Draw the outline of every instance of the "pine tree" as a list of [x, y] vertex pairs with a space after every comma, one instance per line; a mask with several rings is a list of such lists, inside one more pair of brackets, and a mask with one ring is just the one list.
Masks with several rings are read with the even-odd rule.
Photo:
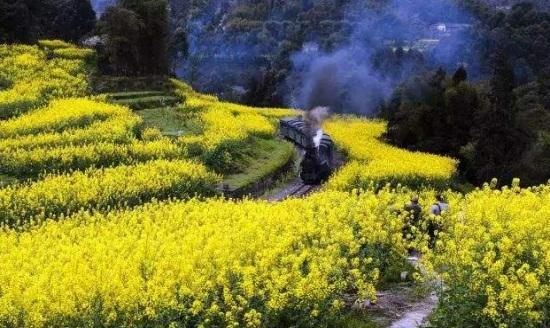
[[461, 65], [454, 74], [452, 79], [453, 79], [454, 84], [457, 85], [462, 82], [466, 81], [468, 77], [467, 71], [463, 65]]
[[475, 124], [474, 134], [475, 146], [475, 154], [473, 166], [476, 172], [477, 182], [484, 182], [496, 177], [501, 181], [510, 182], [513, 177], [516, 165], [526, 145], [525, 137], [515, 125], [514, 86], [514, 73], [505, 50], [500, 48], [494, 55], [493, 76], [491, 80], [490, 104], [478, 113]]

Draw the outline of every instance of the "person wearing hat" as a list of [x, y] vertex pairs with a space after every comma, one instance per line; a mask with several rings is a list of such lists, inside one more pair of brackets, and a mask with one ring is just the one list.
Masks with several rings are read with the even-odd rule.
[[405, 205], [404, 210], [406, 211], [407, 215], [403, 231], [403, 234], [406, 239], [414, 239], [414, 232], [413, 227], [419, 230], [420, 226], [420, 222], [422, 218], [422, 209], [420, 204], [418, 195], [413, 195], [411, 198], [409, 204]]
[[420, 221], [422, 217], [422, 210], [421, 206], [419, 202], [419, 196], [414, 194], [411, 198], [409, 203], [405, 206], [405, 212], [406, 210], [409, 214], [409, 218], [411, 219], [411, 223], [416, 226]]

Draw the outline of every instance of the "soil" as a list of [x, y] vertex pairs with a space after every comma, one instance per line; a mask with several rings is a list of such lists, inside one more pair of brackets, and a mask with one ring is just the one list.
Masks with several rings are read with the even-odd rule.
[[389, 328], [412, 328], [421, 327], [425, 324], [427, 319], [434, 309], [437, 304], [437, 296], [434, 294], [432, 294], [427, 297], [423, 299], [418, 302], [411, 304], [407, 310], [400, 314], [401, 318], [395, 321], [393, 321]]

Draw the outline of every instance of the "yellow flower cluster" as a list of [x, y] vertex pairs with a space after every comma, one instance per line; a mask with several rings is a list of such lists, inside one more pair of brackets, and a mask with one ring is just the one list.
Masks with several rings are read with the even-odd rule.
[[373, 121], [361, 118], [346, 116], [341, 116], [332, 119], [325, 123], [325, 128], [332, 137], [339, 148], [345, 152], [351, 162], [338, 172], [337, 172], [328, 184], [328, 188], [340, 190], [349, 190], [355, 188], [369, 189], [373, 187], [380, 187], [387, 183], [397, 184], [399, 183], [418, 188], [422, 185], [445, 186], [453, 177], [456, 172], [456, 160], [440, 156], [417, 152], [413, 152], [397, 148], [385, 143], [381, 139], [386, 127], [385, 122]]
[[181, 198], [192, 197], [196, 195], [212, 196], [219, 181], [217, 176], [207, 171], [203, 165], [191, 162], [178, 160], [170, 161], [159, 160], [131, 166], [119, 166], [114, 168], [100, 169], [89, 169], [84, 172], [77, 172], [61, 175], [49, 175], [37, 182], [0, 189], [0, 224], [11, 226], [20, 226], [31, 221], [35, 223], [45, 218], [53, 218], [63, 215], [67, 215], [84, 209], [97, 210], [105, 210], [133, 206], [155, 199]]
[[92, 59], [97, 54], [93, 49], [83, 48], [78, 48], [70, 47], [72, 48], [56, 49], [52, 53], [57, 57], [67, 59], [78, 60], [82, 60], [87, 61]]
[[118, 120], [126, 120], [131, 119], [133, 115], [128, 109], [124, 107], [100, 103], [86, 99], [80, 98], [72, 99], [55, 100], [51, 102], [45, 107], [9, 120], [0, 122], [0, 138], [8, 138], [25, 135], [43, 133], [62, 132], [66, 130], [86, 127], [98, 121], [104, 121], [110, 118], [115, 118]]
[[292, 109], [284, 108], [264, 108], [252, 107], [234, 103], [220, 101], [217, 97], [209, 95], [202, 94], [195, 91], [188, 85], [178, 80], [172, 80], [176, 93], [183, 99], [189, 99], [191, 102], [190, 107], [193, 103], [200, 108], [203, 108], [218, 104], [217, 106], [223, 107], [229, 110], [236, 115], [243, 114], [258, 114], [265, 117], [276, 119], [296, 115], [297, 111]]
[[236, 202], [221, 200], [155, 203], [133, 210], [103, 214], [81, 213], [62, 221], [50, 222], [24, 232], [5, 229], [0, 234], [0, 287], [0, 322], [10, 326], [85, 326], [92, 322], [102, 326], [130, 327], [137, 326], [211, 326], [238, 327], [287, 326], [289, 317], [300, 321], [302, 326], [316, 327], [343, 307], [342, 293], [355, 292], [363, 298], [375, 299], [375, 286], [383, 273], [381, 263], [400, 262], [406, 250], [401, 237], [401, 223], [387, 211], [395, 196], [391, 193], [353, 195], [337, 192], [326, 192], [307, 199], [296, 199], [274, 204], [251, 201]]
[[19, 177], [35, 177], [43, 172], [64, 171], [75, 169], [84, 169], [90, 166], [108, 166], [119, 163], [127, 163], [158, 158], [178, 158], [182, 151], [175, 145], [167, 140], [159, 140], [152, 142], [139, 142], [135, 136], [143, 122], [126, 108], [85, 99], [65, 99], [52, 101], [48, 106], [6, 121], [0, 122], [0, 167], [3, 173]]
[[51, 40], [40, 40], [38, 41], [38, 45], [43, 48], [50, 49], [50, 50], [61, 49], [71, 48], [76, 47], [72, 44], [58, 39], [55, 39]]
[[[286, 109], [259, 109], [220, 101], [216, 97], [199, 94], [183, 83], [173, 81], [185, 104], [181, 110], [197, 121], [203, 132], [171, 141], [154, 129], [142, 130], [142, 121], [128, 109], [94, 100], [70, 97], [86, 94], [85, 62], [93, 53], [56, 40], [40, 42], [40, 47], [0, 45], [0, 80], [8, 87], [0, 93], [0, 173], [16, 177], [37, 179], [0, 188], [0, 326], [14, 327], [91, 326], [131, 327], [136, 326], [259, 327], [322, 326], [343, 308], [342, 295], [350, 293], [373, 301], [380, 278], [403, 267], [408, 243], [401, 238], [405, 213], [398, 214], [409, 196], [408, 189], [383, 187], [386, 183], [415, 187], [424, 205], [434, 200], [434, 191], [423, 186], [445, 186], [456, 172], [456, 161], [444, 157], [398, 149], [382, 142], [385, 123], [353, 117], [338, 116], [326, 122], [325, 128], [350, 161], [332, 177], [323, 191], [304, 199], [292, 199], [277, 203], [207, 199], [174, 200], [212, 194], [220, 178], [201, 165], [181, 158], [194, 157], [222, 161], [252, 138], [274, 138], [279, 117], [296, 115], [297, 111]], [[550, 185], [524, 189], [515, 186], [498, 190], [487, 186], [465, 196], [447, 191], [451, 210], [436, 220], [441, 224], [434, 252], [425, 247], [426, 236], [418, 235], [425, 268], [444, 279], [439, 308], [432, 321], [446, 327], [538, 327], [550, 322]], [[423, 224], [433, 219], [425, 205]], [[376, 192], [347, 192], [354, 189], [376, 189]]]
[[448, 327], [540, 327], [550, 320], [550, 226], [548, 221], [550, 217], [550, 185], [533, 188], [521, 189], [517, 186], [496, 190], [486, 186], [465, 196], [456, 196], [451, 198], [451, 211], [444, 219], [445, 232], [440, 235], [437, 250], [425, 259], [438, 271], [442, 273], [445, 286], [436, 318]]
[[278, 118], [286, 116], [295, 115], [296, 111], [288, 109], [260, 109], [222, 101], [215, 97], [198, 93], [184, 83], [177, 81], [172, 81], [179, 96], [186, 101], [182, 110], [188, 114], [192, 113], [202, 128], [202, 133], [198, 135], [190, 135], [179, 138], [179, 142], [192, 152], [201, 154], [204, 162], [218, 171], [224, 172], [231, 169], [224, 163], [232, 161], [233, 154], [241, 152], [244, 145], [252, 137], [273, 138], [277, 130]]
[[22, 178], [34, 178], [43, 173], [56, 172], [62, 172], [85, 169], [93, 166], [98, 167], [106, 167], [114, 165], [135, 163], [158, 159], [176, 159], [184, 157], [185, 153], [183, 149], [167, 139], [163, 139], [155, 141], [147, 142], [135, 140], [127, 144], [120, 144], [104, 142], [92, 143], [83, 145], [56, 147], [51, 148], [47, 147], [28, 149], [17, 149], [8, 153], [0, 153], [0, 168], [3, 173]]
[[45, 51], [41, 50], [36, 46], [8, 45], [0, 45], [0, 79], [8, 83], [8, 89], [0, 91], [0, 119], [8, 118], [29, 110], [37, 106], [44, 104], [51, 98], [80, 96], [86, 94], [87, 88], [85, 61], [78, 59], [72, 59], [56, 58], [48, 59]]
[[[276, 121], [269, 119], [295, 114], [295, 111], [279, 109], [258, 109], [220, 101], [213, 97], [186, 95], [185, 107], [189, 110], [198, 110], [201, 112], [200, 119], [205, 130], [201, 136], [201, 141], [207, 149], [213, 149], [224, 142], [231, 141], [245, 141], [249, 136], [273, 137], [276, 131]], [[196, 141], [196, 137], [190, 137], [192, 141]]]

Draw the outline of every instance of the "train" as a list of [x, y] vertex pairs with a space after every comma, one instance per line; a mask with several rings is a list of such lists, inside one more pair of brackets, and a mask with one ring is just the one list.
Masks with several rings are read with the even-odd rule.
[[318, 140], [315, 143], [314, 138], [319, 133], [316, 129], [315, 132], [307, 122], [300, 118], [284, 118], [280, 120], [280, 135], [284, 138], [294, 143], [301, 150], [302, 156], [300, 164], [300, 177], [305, 184], [310, 185], [314, 185], [319, 184], [327, 180], [332, 173], [334, 168], [335, 156], [335, 146], [330, 136], [324, 133], [317, 136]]

